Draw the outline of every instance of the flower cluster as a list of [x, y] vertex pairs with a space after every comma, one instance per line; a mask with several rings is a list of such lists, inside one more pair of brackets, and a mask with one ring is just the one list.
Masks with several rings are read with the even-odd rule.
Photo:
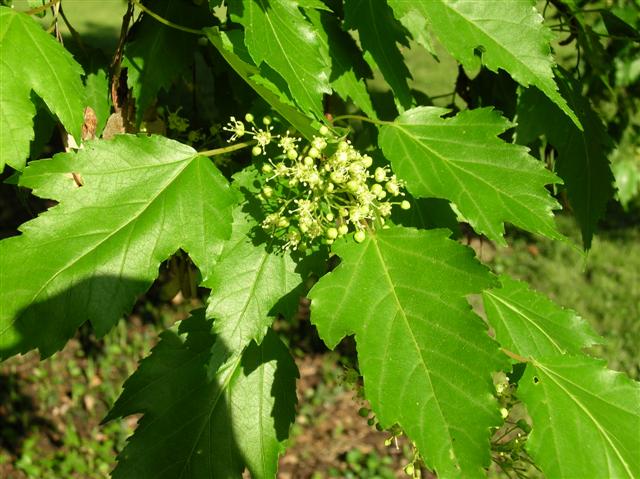
[[261, 166], [261, 187], [260, 197], [266, 217], [262, 223], [262, 228], [272, 236], [281, 240], [284, 250], [306, 250], [310, 244], [319, 240], [325, 244], [332, 244], [336, 239], [352, 233], [356, 242], [363, 242], [366, 236], [366, 230], [384, 226], [386, 218], [390, 217], [394, 204], [404, 209], [410, 208], [409, 202], [403, 199], [403, 183], [394, 176], [386, 165], [373, 169], [373, 159], [368, 155], [359, 153], [348, 140], [332, 137], [327, 127], [323, 126], [310, 143], [301, 146], [301, 139], [290, 135], [289, 131], [282, 135], [273, 135], [270, 118], [265, 123], [265, 129], [257, 128], [251, 115], [244, 119], [253, 127], [249, 131], [244, 123], [233, 118], [225, 129], [233, 134], [233, 140], [249, 134], [257, 143], [252, 152], [254, 156], [267, 155]]

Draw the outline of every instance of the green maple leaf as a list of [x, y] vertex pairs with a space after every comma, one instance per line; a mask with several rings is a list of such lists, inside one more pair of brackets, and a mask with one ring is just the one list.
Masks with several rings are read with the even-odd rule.
[[608, 158], [614, 145], [602, 121], [581, 92], [582, 85], [570, 78], [566, 72], [560, 71], [559, 76], [560, 90], [581, 122], [583, 130], [581, 130], [563, 114], [559, 108], [543, 96], [541, 92], [535, 89], [529, 89], [523, 92], [518, 101], [518, 117], [517, 138], [520, 143], [527, 144], [544, 134], [557, 151], [556, 170], [559, 176], [563, 179], [573, 211], [580, 225], [585, 248], [589, 249], [598, 221], [603, 217], [607, 204], [614, 196], [613, 177]]
[[289, 428], [295, 416], [297, 368], [287, 349], [274, 332], [267, 334], [260, 346], [253, 343], [241, 354], [236, 354], [210, 379], [208, 375], [208, 365], [215, 338], [201, 309], [181, 323], [179, 332], [187, 335], [185, 340], [169, 330], [162, 333], [160, 342], [125, 383], [123, 392], [105, 421], [138, 413], [144, 414], [135, 432], [118, 458], [119, 462], [113, 473], [114, 479], [160, 479], [216, 477], [241, 477], [246, 466], [254, 478], [272, 478], [276, 476], [278, 455], [283, 452]]
[[252, 64], [247, 52], [242, 51], [240, 37], [232, 32], [222, 32], [215, 28], [204, 29], [208, 39], [237, 74], [270, 105], [304, 136], [310, 140], [317, 134], [317, 129], [312, 127], [311, 121], [286, 99], [273, 83], [260, 75], [260, 70]]
[[487, 270], [473, 259], [472, 251], [448, 239], [446, 230], [423, 230], [395, 227], [370, 234], [362, 244], [344, 240], [335, 244], [334, 251], [342, 261], [334, 271], [324, 276], [311, 290], [311, 318], [328, 347], [333, 347], [346, 335], [355, 334], [360, 368], [364, 378], [365, 393], [383, 427], [398, 423], [417, 445], [428, 466], [444, 477], [484, 477], [484, 467], [488, 466], [490, 428], [500, 422], [495, 400], [492, 396], [491, 373], [503, 367], [502, 358], [479, 318], [470, 311], [464, 295], [479, 291], [493, 283]]
[[600, 343], [602, 339], [593, 331], [589, 325], [572, 310], [564, 309], [554, 303], [545, 296], [531, 290], [526, 283], [514, 280], [506, 276], [501, 276], [501, 288], [485, 290], [482, 295], [488, 321], [495, 330], [496, 338], [504, 347], [517, 354], [526, 358], [581, 353], [583, 348]]
[[[191, 33], [181, 31], [162, 24], [145, 13], [133, 31], [132, 39], [126, 45], [122, 66], [127, 68], [127, 83], [132, 90], [136, 106], [136, 119], [138, 123], [142, 120], [145, 111], [151, 104], [161, 89], [168, 89], [171, 85], [193, 61], [193, 52], [198, 46], [198, 36]], [[172, 22], [191, 28], [197, 29], [211, 24], [211, 17], [205, 3], [197, 5], [193, 1], [183, 0], [156, 0], [152, 2], [147, 2], [155, 13]]]
[[[59, 204], [37, 218], [21, 226], [22, 235], [0, 241], [0, 355], [5, 356], [37, 347], [45, 357], [58, 350], [84, 321], [90, 320], [99, 336], [104, 334], [151, 284], [157, 275], [159, 264], [180, 248], [187, 251], [204, 276], [209, 276], [225, 239], [230, 235], [231, 209], [234, 198], [225, 179], [209, 159], [198, 155], [191, 147], [161, 137], [127, 136], [108, 141], [90, 141], [78, 153], [60, 154], [51, 159], [35, 162], [23, 172], [21, 184], [32, 189], [37, 196], [57, 200]], [[76, 184], [77, 180], [85, 183], [80, 188]]]
[[504, 222], [509, 222], [521, 228], [553, 238], [561, 238], [554, 225], [552, 210], [559, 206], [545, 188], [546, 184], [556, 183], [560, 180], [540, 162], [529, 156], [526, 148], [505, 142], [496, 137], [513, 125], [489, 108], [464, 111], [452, 118], [441, 118], [449, 110], [432, 107], [418, 107], [404, 113], [394, 121], [381, 127], [379, 143], [398, 177], [406, 181], [408, 190], [416, 197], [435, 197], [450, 200], [474, 229], [500, 244], [504, 244]]
[[333, 16], [324, 12], [313, 10], [307, 10], [306, 13], [311, 22], [316, 26], [322, 46], [321, 52], [327, 53], [326, 63], [331, 65], [330, 83], [333, 89], [345, 100], [349, 98], [371, 118], [376, 117], [364, 78], [371, 76], [370, 70], [362, 57], [362, 53], [358, 48], [353, 38], [341, 29], [338, 20]]
[[540, 357], [528, 364], [524, 375], [519, 382], [518, 395], [525, 404], [534, 425], [527, 441], [527, 449], [546, 477], [564, 479], [600, 477], [633, 479], [640, 476], [640, 384], [619, 373], [605, 369], [603, 361], [585, 356], [565, 356]]
[[276, 71], [286, 82], [294, 100], [304, 113], [312, 113], [318, 118], [323, 118], [322, 95], [330, 92], [328, 66], [323, 59], [327, 56], [320, 53], [322, 46], [315, 28], [304, 16], [296, 0], [281, 0], [276, 2], [264, 0], [245, 0], [230, 4], [232, 17], [245, 27], [245, 43], [249, 52], [258, 67], [264, 62]]
[[423, 16], [428, 22], [432, 30], [449, 53], [465, 66], [473, 70], [483, 65], [495, 72], [503, 68], [519, 83], [524, 86], [535, 85], [555, 103], [579, 126], [579, 121], [558, 90], [553, 74], [553, 61], [550, 51], [549, 43], [553, 36], [551, 32], [542, 25], [543, 19], [530, 0], [496, 0], [481, 2], [474, 0], [461, 0], [454, 2], [443, 0], [388, 0], [390, 4], [399, 18], [413, 11]]
[[344, 5], [344, 29], [357, 29], [363, 49], [369, 53], [395, 95], [395, 99], [401, 108], [410, 108], [414, 103], [407, 81], [410, 75], [401, 53], [396, 43], [406, 46], [408, 43], [402, 25], [393, 17], [393, 13], [385, 0], [351, 0]]
[[30, 142], [33, 138], [33, 119], [36, 109], [30, 98], [31, 91], [35, 92], [58, 118], [68, 132], [80, 142], [85, 103], [84, 98], [84, 89], [81, 79], [83, 72], [82, 68], [73, 58], [69, 52], [50, 35], [45, 32], [39, 24], [27, 15], [0, 5], [0, 47], [2, 51], [2, 57], [0, 61], [0, 75], [2, 79], [0, 87], [0, 172], [6, 164], [19, 170], [24, 168], [29, 152]]
[[231, 238], [227, 243], [210, 278], [205, 279], [203, 285], [212, 290], [207, 310], [207, 317], [215, 318], [214, 331], [225, 347], [232, 351], [241, 351], [252, 340], [260, 343], [273, 320], [273, 309], [282, 298], [296, 289], [301, 283], [301, 277], [296, 271], [296, 264], [288, 253], [273, 253], [266, 243], [255, 245], [250, 232], [256, 226], [256, 222], [250, 219], [240, 206], [234, 212], [234, 223]]

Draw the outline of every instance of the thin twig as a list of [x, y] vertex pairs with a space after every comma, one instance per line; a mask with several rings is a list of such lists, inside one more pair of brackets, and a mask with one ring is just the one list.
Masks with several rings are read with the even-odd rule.
[[199, 29], [195, 29], [183, 26], [172, 22], [168, 20], [156, 13], [151, 10], [137, 0], [132, 0], [132, 3], [139, 8], [144, 12], [150, 16], [166, 26], [188, 33], [199, 35], [203, 35], [204, 34], [203, 30]]
[[33, 8], [24, 12], [28, 15], [34, 15], [42, 12], [47, 10], [47, 9], [60, 2], [62, 0], [52, 0], [47, 3], [38, 7]]
[[255, 145], [257, 143], [254, 141], [249, 141], [247, 142], [239, 143], [225, 147], [210, 150], [202, 151], [198, 152], [198, 155], [203, 156], [209, 157], [216, 156], [242, 149], [251, 146]]
[[120, 35], [116, 49], [110, 66], [111, 68], [111, 96], [115, 111], [118, 112], [121, 107], [118, 97], [118, 91], [124, 47], [126, 42], [126, 38], [128, 33], [129, 27], [134, 10], [133, 4], [130, 0], [127, 5], [127, 9], [123, 17]]

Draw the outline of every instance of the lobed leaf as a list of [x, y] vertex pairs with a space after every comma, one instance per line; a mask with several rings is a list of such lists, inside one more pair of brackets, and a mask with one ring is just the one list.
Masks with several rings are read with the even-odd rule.
[[563, 479], [583, 477], [638, 478], [640, 474], [640, 384], [619, 373], [605, 369], [603, 361], [584, 356], [566, 356], [537, 357], [528, 367], [519, 383], [518, 394], [526, 406], [534, 425], [527, 441], [527, 450], [547, 477]]
[[[198, 44], [198, 36], [166, 26], [147, 14], [143, 15], [132, 31], [132, 37], [126, 44], [122, 66], [127, 69], [127, 82], [132, 91], [136, 107], [136, 122], [140, 123], [146, 110], [152, 103], [161, 89], [167, 90], [171, 85], [189, 66], [193, 61], [193, 52]], [[170, 21], [183, 26], [196, 29], [210, 25], [212, 21], [206, 3], [202, 2], [198, 4], [189, 0], [155, 0], [150, 2], [153, 12]]]
[[208, 158], [202, 157], [190, 147], [165, 138], [122, 135], [111, 141], [100, 140], [89, 142], [78, 153], [60, 154], [51, 159], [34, 162], [21, 176], [21, 185], [32, 188], [36, 195], [57, 200], [59, 204], [37, 218], [21, 226], [22, 235], [0, 241], [0, 356], [4, 357], [38, 347], [45, 357], [58, 350], [84, 321], [90, 320], [98, 335], [104, 334], [133, 304], [137, 295], [145, 291], [156, 277], [160, 263], [180, 248], [186, 250], [205, 276], [209, 276], [231, 228], [231, 208], [234, 198], [225, 179]]
[[330, 82], [333, 89], [345, 100], [349, 98], [371, 118], [376, 117], [364, 78], [371, 75], [367, 64], [362, 58], [362, 54], [355, 42], [347, 33], [341, 30], [338, 20], [333, 16], [324, 12], [309, 9], [306, 13], [308, 18], [317, 29], [322, 46], [321, 53], [327, 53], [326, 63], [331, 65]]
[[559, 206], [545, 188], [546, 184], [559, 182], [556, 176], [528, 154], [526, 148], [505, 142], [497, 137], [512, 125], [489, 108], [464, 111], [451, 118], [441, 118], [449, 110], [432, 107], [417, 107], [402, 114], [392, 123], [385, 124], [380, 130], [379, 143], [398, 177], [406, 181], [409, 192], [416, 197], [434, 197], [450, 200], [475, 230], [500, 244], [504, 244], [504, 222], [509, 222], [521, 228], [553, 238], [561, 238], [554, 225], [552, 210]]
[[355, 334], [360, 368], [364, 378], [365, 393], [382, 425], [387, 428], [397, 422], [416, 444], [429, 467], [442, 477], [484, 477], [489, 461], [490, 428], [500, 423], [496, 402], [492, 395], [491, 373], [503, 367], [503, 359], [479, 318], [471, 312], [464, 296], [492, 285], [492, 279], [487, 270], [472, 258], [472, 251], [448, 239], [446, 230], [418, 230], [410, 228], [395, 227], [373, 233], [361, 244], [345, 240], [335, 244], [334, 251], [342, 261], [334, 271], [321, 278], [311, 291], [311, 319], [328, 347], [333, 347], [346, 335]]
[[407, 81], [410, 75], [401, 53], [396, 44], [407, 45], [406, 34], [401, 24], [393, 17], [393, 13], [385, 0], [349, 0], [344, 7], [344, 28], [357, 30], [363, 49], [370, 54], [394, 93], [396, 101], [402, 109], [410, 108], [414, 103]]
[[232, 19], [244, 26], [246, 46], [255, 63], [259, 66], [264, 62], [281, 75], [286, 82], [293, 98], [303, 112], [312, 114], [317, 118], [323, 118], [322, 95], [330, 92], [328, 66], [325, 62], [326, 55], [321, 53], [322, 46], [317, 30], [304, 16], [296, 0], [281, 0], [277, 1], [259, 0], [243, 0], [230, 4]]
[[252, 341], [261, 342], [273, 320], [274, 308], [281, 299], [296, 289], [301, 283], [301, 277], [296, 272], [296, 264], [289, 254], [272, 252], [267, 244], [255, 244], [250, 232], [257, 224], [242, 211], [244, 204], [234, 210], [234, 221], [231, 238], [226, 244], [218, 262], [210, 278], [206, 278], [202, 285], [212, 290], [207, 309], [207, 317], [216, 318], [213, 327], [218, 339], [231, 351], [241, 351]]
[[500, 276], [501, 287], [483, 291], [483, 301], [488, 321], [495, 330], [496, 339], [502, 345], [513, 352], [526, 358], [570, 354], [580, 354], [583, 348], [600, 343], [601, 339], [584, 320], [571, 310], [564, 309], [554, 303], [545, 296], [531, 290], [526, 283], [514, 280], [506, 276]]
[[82, 67], [75, 61], [70, 53], [50, 35], [45, 32], [39, 24], [27, 15], [4, 6], [0, 6], [0, 47], [2, 54], [0, 61], [0, 75], [2, 79], [0, 87], [0, 172], [6, 164], [18, 170], [23, 170], [29, 155], [30, 141], [34, 138], [32, 118], [37, 111], [30, 98], [31, 91], [35, 92], [58, 118], [67, 131], [79, 142], [81, 138], [81, 131], [85, 101], [84, 89], [81, 79], [83, 72]]
[[141, 362], [137, 371], [125, 382], [124, 389], [105, 421], [138, 413], [144, 414], [136, 430], [119, 456], [119, 462], [113, 473], [114, 479], [161, 479], [215, 477], [241, 477], [245, 466], [255, 479], [276, 477], [278, 456], [284, 451], [284, 444], [295, 415], [297, 368], [287, 349], [274, 332], [268, 333], [259, 347], [254, 343], [242, 353], [238, 352], [212, 378], [208, 378], [208, 366], [213, 345], [221, 340], [213, 335], [211, 324], [200, 310], [181, 323], [179, 331], [183, 338], [170, 331], [161, 334], [161, 340], [149, 356]]
[[269, 104], [306, 138], [310, 140], [318, 131], [312, 127], [311, 121], [294, 106], [283, 100], [282, 95], [275, 92], [273, 88], [267, 85], [268, 81], [261, 76], [258, 68], [241, 55], [238, 38], [231, 35], [231, 33], [221, 32], [216, 28], [204, 29], [208, 39], [237, 74]]
[[598, 221], [603, 217], [607, 204], [614, 196], [613, 177], [608, 158], [609, 154], [613, 148], [613, 143], [603, 123], [581, 92], [581, 85], [570, 78], [566, 73], [561, 71], [559, 75], [560, 90], [581, 122], [583, 129], [581, 130], [562, 113], [557, 106], [550, 102], [537, 89], [528, 89], [521, 94], [518, 104], [518, 117], [517, 140], [525, 145], [543, 134], [558, 152], [556, 167], [557, 173], [564, 181], [573, 211], [580, 225], [585, 248], [589, 249]]
[[536, 9], [531, 0], [495, 0], [483, 2], [475, 0], [388, 0], [398, 19], [413, 11], [424, 17], [432, 30], [449, 53], [467, 68], [476, 69], [482, 64], [494, 72], [504, 68], [518, 83], [524, 86], [535, 85], [564, 111], [567, 116], [579, 127], [580, 122], [558, 90], [554, 80], [552, 67], [553, 63], [549, 44], [553, 34], [543, 26], [543, 19]]

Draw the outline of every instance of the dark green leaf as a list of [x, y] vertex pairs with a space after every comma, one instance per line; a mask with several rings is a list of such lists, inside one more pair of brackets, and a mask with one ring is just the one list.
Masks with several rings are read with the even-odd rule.
[[614, 195], [613, 178], [608, 159], [613, 144], [601, 120], [591, 107], [589, 100], [581, 93], [581, 85], [570, 79], [566, 73], [559, 72], [559, 81], [561, 92], [583, 125], [583, 131], [579, 130], [561, 111], [558, 107], [549, 101], [537, 89], [529, 89], [523, 92], [519, 101], [517, 138], [520, 143], [527, 144], [542, 134], [546, 135], [547, 139], [558, 151], [556, 166], [557, 173], [564, 180], [572, 208], [581, 227], [584, 246], [590, 248], [593, 235], [596, 229], [597, 223], [604, 214], [606, 205]]
[[295, 414], [297, 368], [286, 348], [274, 333], [267, 334], [260, 347], [254, 343], [242, 354], [237, 354], [210, 379], [208, 375], [209, 356], [216, 340], [201, 309], [180, 325], [180, 334], [186, 334], [186, 340], [169, 331], [162, 333], [160, 342], [125, 383], [123, 392], [106, 420], [138, 413], [144, 414], [135, 432], [120, 455], [118, 465], [113, 473], [114, 479], [162, 479], [215, 477], [240, 478], [246, 466], [253, 478], [274, 478], [277, 471], [277, 461]]
[[[168, 89], [171, 85], [193, 62], [193, 52], [197, 47], [198, 36], [166, 26], [147, 14], [143, 14], [142, 18], [133, 30], [132, 38], [127, 44], [122, 66], [127, 68], [128, 87], [132, 88], [136, 106], [136, 119], [138, 123], [142, 120], [145, 110], [150, 106], [161, 89]], [[145, 2], [153, 11], [162, 17], [179, 25], [196, 29], [212, 24], [212, 20], [205, 2], [197, 6], [192, 0], [156, 0]]]
[[344, 4], [345, 13], [344, 28], [357, 30], [362, 47], [370, 54], [394, 93], [396, 101], [404, 109], [410, 108], [414, 102], [407, 81], [410, 74], [397, 44], [407, 45], [406, 33], [400, 23], [393, 17], [393, 13], [385, 0], [350, 0]]
[[370, 75], [370, 70], [362, 58], [362, 53], [358, 48], [353, 39], [345, 32], [341, 30], [339, 23], [335, 17], [326, 13], [312, 10], [307, 12], [307, 16], [317, 29], [322, 47], [321, 52], [327, 52], [326, 63], [331, 65], [330, 83], [333, 89], [345, 100], [349, 98], [371, 118], [376, 117], [367, 89], [364, 77]]

